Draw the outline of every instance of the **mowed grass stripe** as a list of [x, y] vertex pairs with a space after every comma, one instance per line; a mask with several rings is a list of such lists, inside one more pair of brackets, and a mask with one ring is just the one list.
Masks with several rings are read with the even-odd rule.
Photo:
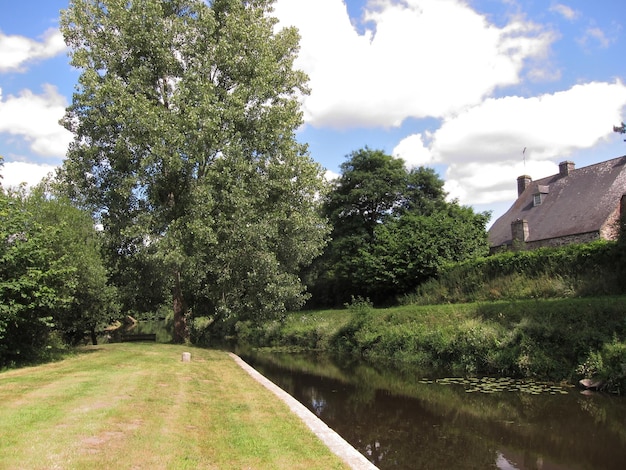
[[[171, 469], [223, 468], [320, 469], [347, 468], [285, 405], [252, 379], [224, 352], [171, 345], [122, 343], [86, 348], [83, 353], [57, 363], [0, 373], [0, 469], [102, 468]], [[182, 351], [192, 352], [192, 363], [181, 363]]]

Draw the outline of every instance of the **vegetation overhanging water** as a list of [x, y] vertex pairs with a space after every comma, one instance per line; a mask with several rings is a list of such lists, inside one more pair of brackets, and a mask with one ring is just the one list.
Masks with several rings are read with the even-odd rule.
[[618, 340], [626, 334], [626, 297], [604, 297], [418, 306], [413, 305], [376, 310], [366, 305], [358, 304], [348, 309], [292, 313], [282, 322], [267, 322], [260, 324], [241, 323], [238, 330], [239, 341], [260, 347], [333, 352], [390, 364], [410, 364], [447, 371], [447, 374], [466, 376], [484, 375], [539, 379], [543, 381], [577, 383], [581, 378], [592, 377], [602, 381], [606, 390], [618, 393], [625, 389], [624, 344]]

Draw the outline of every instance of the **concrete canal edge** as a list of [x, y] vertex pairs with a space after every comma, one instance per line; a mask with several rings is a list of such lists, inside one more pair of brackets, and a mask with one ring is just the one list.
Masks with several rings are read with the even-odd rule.
[[252, 377], [272, 392], [280, 399], [287, 404], [291, 411], [297, 415], [322, 441], [332, 452], [338, 456], [353, 469], [358, 470], [376, 470], [377, 468], [359, 452], [339, 435], [329, 427], [312, 412], [290, 395], [258, 372], [234, 353], [228, 353], [240, 367], [241, 367]]

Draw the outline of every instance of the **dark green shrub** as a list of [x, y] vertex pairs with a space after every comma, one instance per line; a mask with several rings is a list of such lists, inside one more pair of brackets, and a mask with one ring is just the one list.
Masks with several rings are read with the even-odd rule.
[[623, 293], [625, 287], [621, 281], [620, 272], [621, 251], [617, 242], [598, 241], [593, 243], [573, 245], [556, 248], [543, 248], [532, 251], [505, 252], [448, 266], [440, 271], [436, 279], [432, 279], [419, 286], [416, 292], [400, 299], [403, 304], [417, 303], [425, 305], [427, 304], [539, 298], [543, 299], [588, 296], [614, 295]]
[[626, 392], [626, 342], [618, 341], [616, 337], [612, 342], [604, 344], [600, 351], [591, 351], [585, 361], [578, 367], [577, 371], [581, 378], [589, 378], [600, 381], [602, 389], [609, 392], [620, 394]]

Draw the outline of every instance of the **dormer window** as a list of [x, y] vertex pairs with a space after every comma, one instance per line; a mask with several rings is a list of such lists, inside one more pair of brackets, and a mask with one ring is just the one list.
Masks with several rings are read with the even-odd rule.
[[534, 207], [538, 206], [542, 204], [549, 191], [549, 187], [545, 185], [539, 185], [537, 188], [537, 192], [533, 194], [533, 205]]

